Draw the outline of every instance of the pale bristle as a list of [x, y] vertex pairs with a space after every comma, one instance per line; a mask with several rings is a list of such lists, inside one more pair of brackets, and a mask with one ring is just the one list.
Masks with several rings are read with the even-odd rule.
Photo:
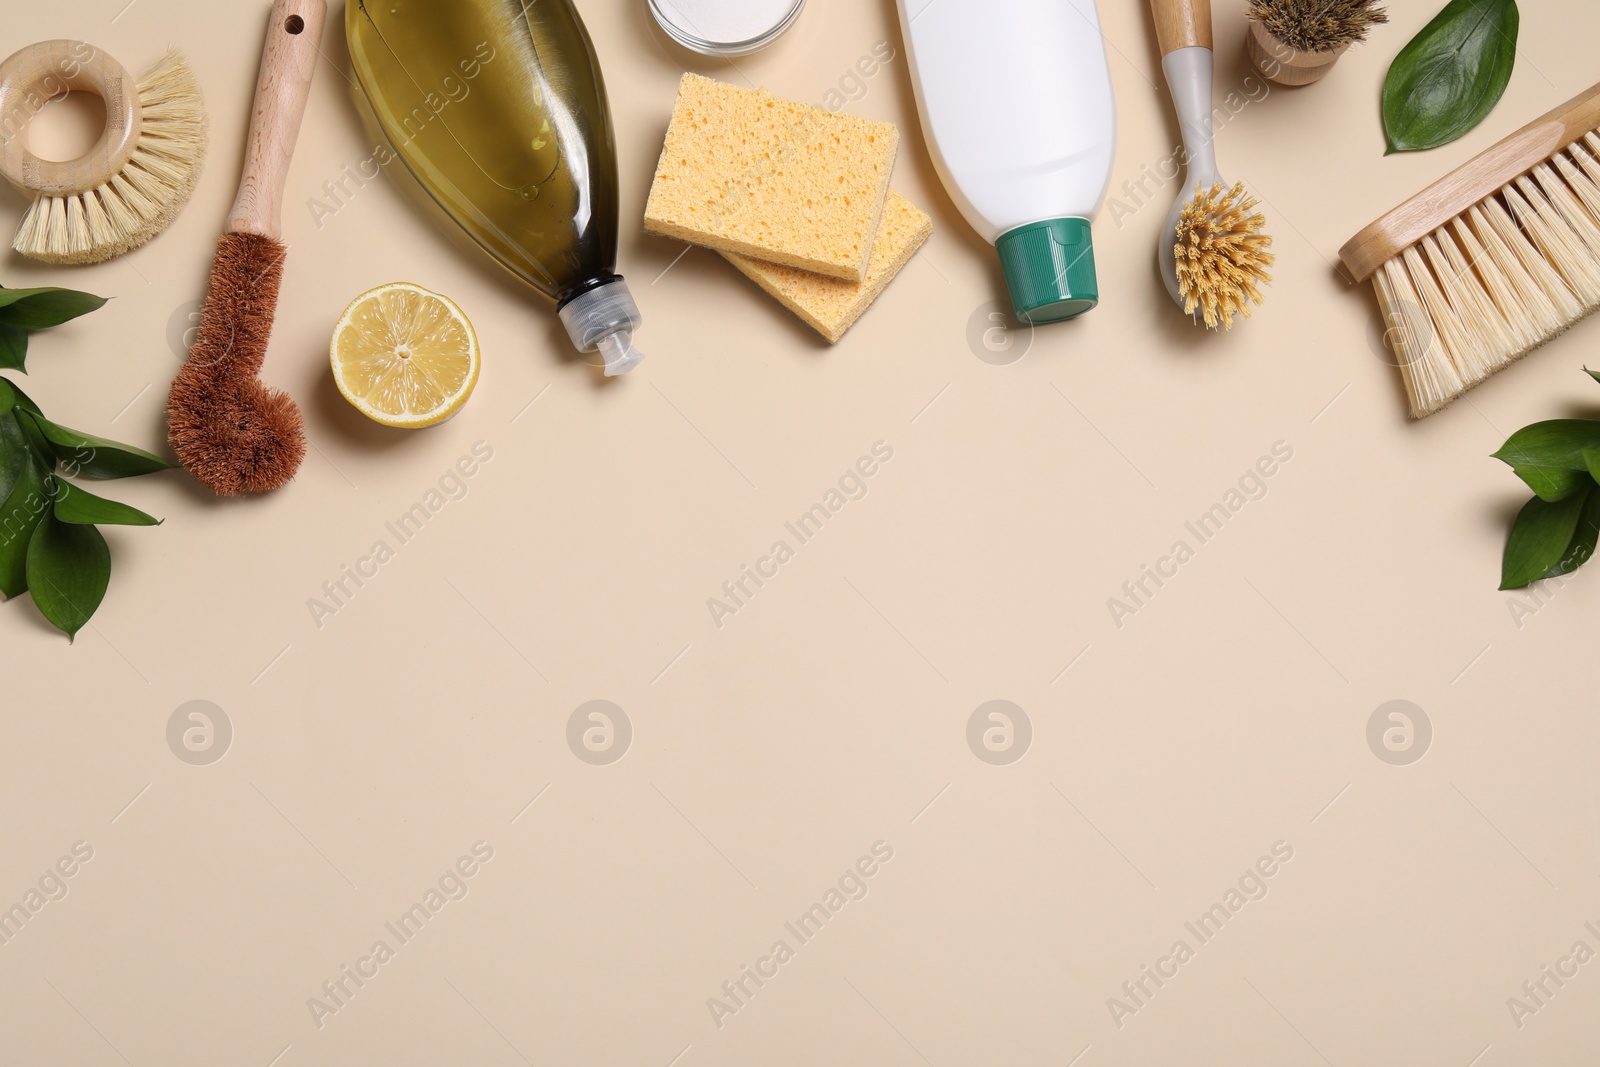
[[1269, 267], [1275, 259], [1269, 251], [1271, 237], [1261, 232], [1266, 220], [1254, 209], [1258, 202], [1239, 183], [1228, 189], [1219, 182], [1207, 189], [1197, 186], [1194, 198], [1181, 211], [1176, 230], [1177, 241], [1174, 250], [1180, 295], [1184, 298], [1186, 312], [1192, 315], [1198, 310], [1208, 328], [1231, 328], [1236, 314], [1251, 315], [1251, 301], [1259, 305], [1264, 300], [1258, 285], [1270, 282]]
[[13, 244], [16, 251], [43, 262], [62, 265], [96, 263], [121, 255], [145, 243], [170, 225], [187, 202], [198, 178], [207, 141], [207, 122], [201, 91], [192, 69], [175, 48], [137, 79], [142, 125], [138, 146], [122, 171], [101, 187], [70, 197], [39, 197], [26, 213]]
[[1398, 360], [1413, 416], [1420, 418], [1437, 410], [1600, 307], [1600, 136], [1592, 133], [1546, 162], [1533, 168], [1383, 265], [1373, 279], [1389, 342]]

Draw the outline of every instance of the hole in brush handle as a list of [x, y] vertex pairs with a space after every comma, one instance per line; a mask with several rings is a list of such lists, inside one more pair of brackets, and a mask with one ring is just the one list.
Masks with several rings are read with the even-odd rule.
[[290, 15], [286, 21], [284, 27], [287, 32], [292, 35], [299, 35], [304, 31], [305, 27], [304, 19], [298, 15]]

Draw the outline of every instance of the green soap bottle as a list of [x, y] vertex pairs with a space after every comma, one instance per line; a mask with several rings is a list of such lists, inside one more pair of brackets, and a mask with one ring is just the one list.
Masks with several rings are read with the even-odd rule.
[[445, 212], [502, 265], [553, 299], [576, 348], [603, 353], [607, 376], [625, 373], [643, 358], [631, 340], [641, 316], [615, 266], [618, 224], [618, 177], [613, 133], [603, 80], [590, 38], [570, 0], [347, 0], [346, 17], [349, 48], [357, 77], [397, 155]]

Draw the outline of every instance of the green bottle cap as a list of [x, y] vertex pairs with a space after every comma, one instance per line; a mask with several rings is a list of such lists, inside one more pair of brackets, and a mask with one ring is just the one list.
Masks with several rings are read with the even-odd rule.
[[1094, 308], [1099, 303], [1090, 222], [1082, 217], [1063, 217], [1027, 224], [1008, 231], [997, 239], [996, 246], [1018, 320], [1036, 324], [1072, 318]]

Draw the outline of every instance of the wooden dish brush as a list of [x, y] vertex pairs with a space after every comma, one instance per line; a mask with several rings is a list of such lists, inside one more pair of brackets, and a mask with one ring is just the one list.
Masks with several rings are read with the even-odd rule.
[[326, 15], [326, 0], [276, 0], [271, 12], [246, 141], [244, 166], [237, 194], [219, 243], [196, 341], [172, 386], [167, 406], [169, 440], [184, 468], [219, 496], [276, 490], [293, 478], [306, 452], [303, 415], [287, 393], [267, 387], [259, 378], [273, 325], [287, 248], [279, 239], [285, 184], [319, 56]]
[[[165, 229], [187, 203], [200, 171], [207, 140], [207, 122], [201, 93], [193, 72], [180, 53], [174, 49], [136, 80], [113, 58], [83, 41], [53, 40], [25, 46], [0, 65], [0, 175], [34, 198], [12, 245], [21, 254], [54, 265], [97, 263], [133, 250]], [[50, 101], [70, 91], [90, 92], [105, 101], [106, 126], [96, 145], [79, 159], [61, 162], [43, 160], [27, 149], [27, 123]]]
[[1413, 418], [1429, 415], [1600, 307], [1600, 88], [1598, 84], [1513, 133], [1358, 233], [1339, 252], [1345, 268], [1356, 282], [1373, 281], [1388, 340], [1399, 366]]

